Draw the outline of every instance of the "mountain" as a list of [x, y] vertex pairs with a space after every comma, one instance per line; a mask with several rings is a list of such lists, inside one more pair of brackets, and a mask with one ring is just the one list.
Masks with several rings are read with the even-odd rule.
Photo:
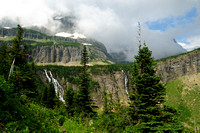
[[185, 75], [189, 75], [194, 74], [200, 72], [200, 48], [186, 53], [185, 53], [173, 56], [161, 59], [157, 61], [157, 74], [161, 77], [163, 82], [167, 82], [183, 76]]
[[[29, 55], [28, 61], [33, 61], [39, 65], [55, 64], [58, 65], [80, 65], [81, 54], [83, 46], [83, 45], [87, 45], [88, 52], [91, 64], [91, 65], [96, 64], [111, 64], [113, 60], [111, 56], [108, 53], [104, 45], [104, 44], [101, 43], [93, 39], [87, 38], [86, 37], [82, 38], [79, 37], [80, 35], [75, 38], [70, 36], [68, 37], [53, 36], [42, 33], [34, 30], [28, 29], [24, 29], [24, 43], [26, 43], [27, 44], [29, 48], [29, 52], [30, 56]], [[17, 35], [17, 29], [15, 28], [0, 28], [0, 44], [3, 44], [3, 42], [7, 42], [7, 44], [11, 44], [12, 42], [13, 37]]]
[[[90, 71], [92, 78], [97, 84], [96, 92], [93, 97], [96, 98], [101, 98], [102, 93], [100, 92], [103, 92], [104, 88], [106, 88], [107, 92], [113, 94], [113, 98], [115, 98], [115, 100], [118, 96], [122, 101], [126, 101], [127, 103], [127, 96], [128, 96], [127, 92], [129, 92], [129, 82], [131, 77], [132, 65], [131, 63], [127, 64], [115, 64], [104, 66], [94, 66], [90, 67], [89, 71]], [[156, 74], [161, 77], [161, 82], [166, 83], [181, 77], [183, 76], [195, 74], [199, 72], [200, 72], [200, 62], [199, 64], [200, 58], [200, 49], [196, 49], [196, 50], [186, 53], [158, 60], [157, 61], [156, 69], [157, 73]], [[71, 84], [76, 88], [78, 83], [76, 83], [78, 76], [79, 78], [80, 67], [74, 67], [54, 66], [42, 66], [44, 67], [39, 67], [41, 71], [39, 75], [43, 75], [42, 79], [46, 79], [45, 76], [44, 69], [50, 70], [63, 85], [66, 85], [66, 83]], [[101, 104], [102, 99], [98, 99], [98, 104]]]
[[[161, 80], [166, 84], [166, 105], [177, 107], [181, 112], [181, 122], [183, 122], [185, 127], [192, 129], [194, 129], [194, 125], [198, 127], [200, 126], [199, 110], [200, 104], [199, 99], [200, 83], [199, 85], [200, 80], [198, 72], [200, 72], [200, 49], [196, 49], [196, 50], [186, 53], [158, 60], [156, 70], [158, 76], [161, 76]], [[93, 66], [89, 68], [89, 71], [93, 80], [92, 85], [92, 97], [96, 105], [102, 106], [103, 102], [103, 97], [104, 91], [111, 95], [114, 101], [120, 100], [121, 103], [126, 104], [128, 103], [129, 99], [128, 100], [130, 89], [129, 84], [131, 77], [132, 64], [111, 64], [113, 65], [99, 66]], [[76, 90], [78, 87], [78, 83], [79, 75], [81, 67], [49, 66], [39, 66], [38, 69], [39, 69], [38, 73], [39, 73], [44, 82], [48, 82], [44, 70], [48, 70], [60, 83], [64, 88], [71, 87]], [[193, 121], [195, 117], [195, 122]]]

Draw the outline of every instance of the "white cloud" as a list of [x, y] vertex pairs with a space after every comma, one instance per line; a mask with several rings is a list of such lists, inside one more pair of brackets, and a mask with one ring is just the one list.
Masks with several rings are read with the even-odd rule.
[[[172, 16], [179, 16], [183, 15], [187, 12], [193, 7], [197, 7], [198, 13], [200, 14], [200, 0], [122, 0], [60, 0], [56, 1], [54, 0], [1, 0], [1, 4], [0, 13], [0, 20], [6, 17], [16, 21], [23, 25], [41, 25], [54, 30], [60, 27], [60, 22], [52, 20], [53, 15], [61, 15], [65, 16], [70, 15], [74, 15], [76, 18], [76, 24], [78, 32], [82, 32], [88, 36], [92, 37], [105, 44], [109, 51], [117, 51], [124, 50], [128, 54], [128, 59], [133, 59], [134, 54], [136, 54], [138, 46], [136, 37], [137, 35], [137, 24], [139, 20], [142, 24], [142, 39], [146, 41], [153, 53], [157, 58], [170, 55], [177, 54], [180, 49], [175, 46], [172, 39], [178, 36], [182, 36], [191, 37], [195, 35], [197, 36], [200, 35], [200, 25], [199, 27], [200, 19], [200, 15], [196, 18], [194, 23], [190, 24], [184, 28], [180, 26], [170, 29], [163, 33], [156, 31], [151, 31], [146, 27], [145, 22], [150, 21], [154, 21]], [[190, 40], [192, 46], [197, 44]], [[65, 32], [65, 29], [62, 30]]]
[[186, 51], [190, 51], [200, 47], [200, 35], [196, 36], [194, 36], [190, 38], [189, 37], [186, 41], [188, 42], [188, 44], [179, 42], [179, 44], [184, 48], [188, 50]]

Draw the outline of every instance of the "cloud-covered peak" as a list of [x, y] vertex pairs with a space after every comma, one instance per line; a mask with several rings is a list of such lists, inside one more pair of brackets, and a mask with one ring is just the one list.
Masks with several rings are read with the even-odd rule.
[[109, 51], [114, 52], [118, 52], [125, 51], [129, 60], [132, 60], [138, 49], [137, 34], [137, 24], [140, 20], [142, 29], [142, 41], [145, 41], [152, 51], [154, 55], [157, 58], [168, 56], [182, 52], [181, 47], [177, 47], [178, 44], [172, 42], [173, 38], [176, 38], [178, 42], [183, 43], [181, 40], [188, 40], [189, 44], [185, 45], [196, 45], [192, 39], [192, 37], [200, 35], [200, 25], [199, 27], [200, 19], [200, 0], [131, 0], [90, 0], [61, 0], [57, 1], [53, 0], [36, 0], [32, 1], [22, 0], [15, 1], [11, 0], [1, 1], [0, 16], [0, 25], [5, 27], [6, 26], [12, 27], [17, 25], [18, 23], [24, 26], [28, 26], [35, 25], [45, 27], [55, 33], [65, 32], [70, 33], [80, 33], [104, 43]]

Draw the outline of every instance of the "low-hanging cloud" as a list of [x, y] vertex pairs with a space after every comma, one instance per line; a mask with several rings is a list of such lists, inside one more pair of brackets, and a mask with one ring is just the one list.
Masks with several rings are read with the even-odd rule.
[[[153, 55], [157, 58], [173, 55], [184, 51], [172, 40], [178, 36], [184, 36], [188, 31], [192, 35], [186, 35], [192, 38], [193, 34], [196, 36], [200, 35], [199, 28], [199, 17], [200, 12], [198, 8], [198, 16], [193, 24], [189, 24], [183, 28], [179, 26], [171, 28], [164, 32], [158, 31], [153, 31], [148, 28], [145, 23], [154, 21], [172, 16], [174, 17], [183, 15], [192, 8], [196, 7], [200, 7], [200, 2], [197, 0], [142, 0], [135, 0], [100, 0], [102, 1], [94, 0], [73, 0], [74, 1], [66, 0], [61, 0], [57, 1], [53, 0], [20, 0], [16, 1], [12, 0], [1, 1], [2, 5], [0, 11], [0, 24], [3, 26], [10, 26], [19, 23], [24, 26], [33, 26], [31, 25], [43, 26], [54, 32], [68, 31], [68, 27], [64, 26], [60, 21], [53, 19], [57, 16], [63, 17], [70, 16], [74, 18], [73, 22], [75, 30], [104, 43], [109, 52], [116, 52], [125, 51], [128, 60], [132, 60], [138, 49], [137, 34], [137, 29], [138, 21], [141, 21], [142, 33], [142, 40], [146, 42], [149, 47], [153, 52]], [[4, 22], [8, 22], [8, 19], [10, 23], [2, 23]]]

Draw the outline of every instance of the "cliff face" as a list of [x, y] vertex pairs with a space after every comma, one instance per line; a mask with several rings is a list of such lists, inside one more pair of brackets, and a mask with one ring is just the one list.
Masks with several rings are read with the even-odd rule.
[[[57, 45], [54, 45], [50, 46], [37, 46], [34, 48], [29, 50], [30, 55], [28, 59], [28, 61], [34, 61], [35, 63], [42, 64], [59, 63], [57, 64], [66, 65], [67, 63], [74, 62], [80, 62], [83, 46], [76, 47], [70, 46]], [[108, 56], [102, 51], [97, 49], [97, 48], [89, 46], [87, 46], [88, 52], [89, 58], [90, 56], [90, 61], [94, 61], [109, 60]]]
[[[126, 104], [128, 100], [129, 91], [128, 88], [128, 79], [126, 74], [122, 71], [114, 71], [116, 72], [107, 73], [95, 74], [91, 75], [93, 81], [97, 83], [98, 83], [97, 87], [92, 87], [90, 91], [91, 91], [91, 96], [97, 106], [102, 106], [104, 98], [104, 90], [107, 94], [108, 99], [109, 99], [111, 94], [113, 101], [117, 102], [118, 100], [121, 102]], [[74, 84], [69, 81], [68, 78], [67, 78], [63, 76], [58, 76], [57, 72], [55, 71], [53, 72], [52, 73], [53, 77], [58, 80], [61, 85], [66, 89], [67, 87], [71, 87], [75, 90], [79, 89], [78, 88], [78, 84]], [[42, 71], [38, 71], [38, 73], [43, 81], [43, 82], [48, 83], [48, 78], [46, 77], [45, 70], [40, 70]], [[70, 75], [72, 77], [78, 78], [78, 75], [76, 74], [67, 74]], [[59, 69], [58, 67], [57, 69]], [[49, 70], [48, 72], [50, 72]]]
[[103, 97], [103, 93], [104, 89], [105, 91], [109, 96], [111, 94], [113, 98], [114, 101], [120, 100], [123, 103], [127, 103], [128, 99], [128, 95], [126, 89], [127, 86], [128, 88], [128, 82], [124, 82], [126, 81], [126, 77], [125, 73], [118, 71], [108, 74], [100, 75], [92, 75], [92, 78], [93, 80], [98, 82], [100, 87], [97, 91], [92, 93], [92, 97], [96, 104], [98, 105], [102, 105]]
[[[131, 65], [124, 66], [124, 68], [121, 66], [113, 65], [109, 67], [111, 68], [105, 67], [100, 67], [95, 70], [99, 72], [97, 73], [92, 73], [92, 68], [89, 69], [93, 80], [99, 83], [99, 87], [92, 91], [92, 97], [96, 104], [98, 105], [102, 105], [103, 97], [103, 93], [104, 89], [107, 93], [107, 94], [111, 94], [114, 100], [120, 99], [121, 102], [127, 103], [130, 90], [129, 83], [131, 77], [130, 73], [129, 75], [131, 69]], [[194, 74], [200, 71], [200, 50], [195, 50], [195, 51], [175, 57], [171, 57], [168, 59], [162, 61], [158, 61], [156, 69], [157, 71], [156, 75], [161, 76], [161, 79], [164, 83], [182, 76]], [[62, 84], [66, 86], [66, 83], [71, 85], [71, 83], [69, 83], [68, 78], [63, 78], [65, 77], [61, 76], [60, 77]], [[70, 69], [67, 67], [61, 67], [63, 68], [62, 72], [66, 73], [67, 69]], [[54, 72], [55, 75], [59, 70], [59, 68], [57, 68]], [[77, 89], [77, 86], [73, 85], [73, 88]], [[66, 75], [69, 75], [74, 76], [74, 74], [70, 74], [70, 73]], [[122, 70], [126, 70], [126, 73]], [[103, 70], [107, 70], [106, 72]], [[75, 76], [78, 77], [78, 75]], [[56, 77], [59, 78], [59, 76]]]
[[36, 63], [53, 63], [58, 62], [67, 63], [71, 61], [80, 61], [81, 54], [81, 50], [79, 48], [75, 47], [70, 47], [58, 46], [52, 45], [54, 46], [38, 46], [35, 48], [30, 50], [30, 54], [29, 61], [34, 61]]
[[[104, 62], [112, 60], [112, 57], [108, 54], [104, 44], [101, 43], [95, 40], [87, 38], [81, 39], [82, 38], [74, 39], [65, 37], [51, 36], [41, 33], [40, 32], [28, 29], [24, 29], [24, 43], [29, 47], [29, 51], [30, 57], [29, 55], [28, 61], [34, 61], [35, 63], [42, 64], [47, 64], [68, 65], [79, 65], [80, 63], [81, 58], [81, 54], [83, 46], [82, 44], [87, 44], [88, 53], [90, 60], [91, 61], [95, 63], [95, 62], [103, 64], [107, 64], [102, 62]], [[10, 29], [0, 28], [0, 47], [6, 41], [7, 45], [11, 45], [12, 43], [13, 36], [17, 36], [17, 29], [15, 28]]]
[[164, 61], [159, 61], [157, 64], [157, 69], [156, 67], [157, 72], [157, 76], [158, 74], [162, 79], [163, 82], [167, 82], [169, 81], [185, 75], [189, 75], [194, 74], [198, 72], [200, 72], [200, 49], [193, 51], [187, 54], [181, 55], [177, 57], [173, 58], [170, 59], [170, 58]]

